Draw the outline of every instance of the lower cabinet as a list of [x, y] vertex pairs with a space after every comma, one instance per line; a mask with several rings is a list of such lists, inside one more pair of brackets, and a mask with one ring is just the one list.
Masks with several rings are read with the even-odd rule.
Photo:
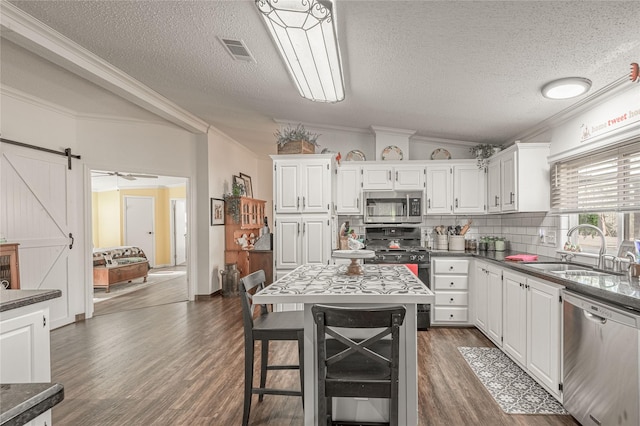
[[474, 281], [473, 292], [475, 295], [475, 302], [474, 311], [475, 313], [474, 324], [490, 338], [498, 347], [502, 347], [503, 296], [502, 270], [492, 265], [485, 262], [476, 262], [474, 274]]
[[562, 287], [505, 270], [503, 274], [504, 295], [503, 332], [503, 350], [554, 396], [561, 401], [560, 385], [561, 381], [561, 348], [560, 344], [561, 330], [561, 293]]
[[468, 286], [468, 276], [469, 260], [465, 259], [447, 258], [436, 258], [432, 260], [432, 289], [435, 294], [435, 305], [432, 311], [432, 324], [435, 325], [468, 325], [470, 321], [469, 315]]
[[51, 382], [50, 368], [49, 308], [40, 304], [35, 304], [4, 312], [0, 316], [0, 383], [26, 383]]

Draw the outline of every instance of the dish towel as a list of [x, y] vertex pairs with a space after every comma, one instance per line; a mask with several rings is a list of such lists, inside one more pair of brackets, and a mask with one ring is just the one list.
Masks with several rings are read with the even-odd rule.
[[515, 254], [517, 255], [513, 255], [507, 256], [506, 255], [505, 260], [522, 261], [537, 261], [539, 256], [535, 255], [523, 254]]

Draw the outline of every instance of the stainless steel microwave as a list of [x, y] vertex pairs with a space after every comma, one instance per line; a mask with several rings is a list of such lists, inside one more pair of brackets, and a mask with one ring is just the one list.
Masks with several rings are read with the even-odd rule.
[[364, 200], [365, 212], [364, 217], [365, 223], [370, 224], [401, 223], [419, 223], [422, 221], [423, 201], [423, 192], [380, 191], [374, 192], [364, 192]]

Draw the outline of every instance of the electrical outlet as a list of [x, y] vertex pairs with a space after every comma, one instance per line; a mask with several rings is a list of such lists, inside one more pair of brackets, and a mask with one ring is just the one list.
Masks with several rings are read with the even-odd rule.
[[548, 244], [556, 244], [556, 232], [554, 231], [547, 231], [545, 238], [545, 242]]

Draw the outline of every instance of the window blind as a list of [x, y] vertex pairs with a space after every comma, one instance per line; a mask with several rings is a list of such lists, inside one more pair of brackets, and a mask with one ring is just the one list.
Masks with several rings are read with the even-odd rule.
[[551, 205], [552, 213], [571, 213], [615, 211], [619, 212], [630, 211], [640, 211], [640, 138], [629, 143], [601, 150], [570, 159], [554, 163], [551, 168]]

